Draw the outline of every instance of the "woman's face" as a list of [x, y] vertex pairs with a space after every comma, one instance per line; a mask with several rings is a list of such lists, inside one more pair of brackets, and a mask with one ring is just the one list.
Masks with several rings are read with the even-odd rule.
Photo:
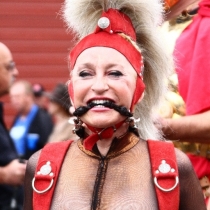
[[[123, 55], [117, 51], [111, 48], [101, 47], [92, 47], [82, 52], [78, 57], [73, 70], [72, 69], [70, 82], [72, 83], [74, 94], [73, 103], [75, 108], [82, 106], [87, 106], [87, 104], [91, 102], [96, 102], [111, 101], [120, 106], [125, 106], [129, 111], [131, 104], [136, 85], [136, 81], [137, 75], [134, 69]], [[125, 119], [125, 117], [121, 115], [116, 111], [100, 105], [94, 107], [81, 117], [83, 122], [94, 127], [102, 128], [110, 126], [115, 124]]]

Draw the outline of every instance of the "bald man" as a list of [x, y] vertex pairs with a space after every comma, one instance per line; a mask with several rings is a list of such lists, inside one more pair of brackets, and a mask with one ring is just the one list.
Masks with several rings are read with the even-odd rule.
[[[9, 207], [17, 207], [15, 198], [13, 197], [16, 192], [17, 186], [22, 185], [23, 183], [26, 165], [27, 164], [20, 163], [15, 148], [6, 128], [3, 118], [3, 105], [0, 100], [0, 209], [3, 210]], [[10, 87], [13, 83], [18, 74], [18, 71], [13, 60], [12, 54], [6, 45], [0, 42], [0, 98], [9, 92]], [[19, 209], [15, 208], [13, 209]]]

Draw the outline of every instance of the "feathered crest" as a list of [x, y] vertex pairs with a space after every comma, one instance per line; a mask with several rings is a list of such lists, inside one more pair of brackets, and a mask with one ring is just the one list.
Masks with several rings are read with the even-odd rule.
[[[97, 22], [101, 15], [102, 11], [106, 11], [110, 8], [116, 9], [128, 15], [132, 21], [137, 34], [141, 32], [138, 30], [139, 26], [147, 25], [148, 26], [153, 25], [157, 25], [161, 20], [161, 16], [163, 7], [159, 0], [153, 1], [155, 0], [65, 0], [62, 10], [63, 12], [63, 18], [67, 25], [67, 27], [78, 34], [80, 38], [81, 38], [94, 31], [96, 27]], [[150, 24], [147, 24], [148, 21]]]
[[144, 60], [144, 64], [145, 68], [143, 78], [144, 76], [144, 82], [146, 86], [145, 95], [143, 101], [139, 104], [136, 107], [134, 115], [141, 118], [139, 125], [140, 129], [139, 133], [142, 138], [161, 138], [157, 133], [158, 133], [153, 124], [153, 120], [151, 110], [162, 100], [161, 96], [165, 94], [166, 87], [164, 82], [173, 70], [172, 57], [165, 48], [163, 42], [164, 38], [160, 32], [158, 27], [161, 23], [163, 19], [163, 9], [162, 0], [65, 0], [62, 10], [63, 18], [67, 25], [68, 29], [76, 33], [80, 39], [94, 31], [96, 27], [98, 19], [101, 17], [102, 11], [106, 11], [110, 8], [116, 9], [124, 13], [130, 17], [136, 32], [137, 44], [141, 50]]

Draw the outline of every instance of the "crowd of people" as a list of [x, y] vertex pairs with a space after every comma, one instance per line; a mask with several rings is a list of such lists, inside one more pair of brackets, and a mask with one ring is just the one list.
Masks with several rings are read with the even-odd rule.
[[[8, 93], [12, 105], [17, 112], [11, 127], [8, 131], [3, 118], [3, 102], [0, 103], [0, 210], [79, 209], [90, 209], [94, 210], [105, 209], [158, 209], [163, 210], [170, 209], [179, 210], [210, 209], [210, 148], [209, 144], [210, 132], [209, 114], [210, 110], [209, 91], [210, 74], [208, 73], [210, 52], [208, 47], [210, 26], [210, 0], [189, 0], [165, 1], [165, 21], [177, 21], [180, 14], [193, 13], [192, 21], [182, 32], [175, 44], [173, 55], [168, 52], [158, 27], [163, 17], [163, 5], [160, 1], [148, 0], [97, 1], [93, 0], [65, 0], [62, 12], [65, 23], [78, 37], [78, 41], [70, 52], [69, 59], [70, 78], [68, 84], [59, 83], [55, 85], [53, 90], [46, 91], [43, 85], [39, 83], [33, 84], [26, 80], [16, 79], [19, 73], [9, 49], [4, 43], [0, 43], [0, 98]], [[165, 81], [175, 70], [178, 77], [179, 92], [186, 104], [186, 115], [176, 119], [157, 117], [154, 112], [163, 99], [166, 89]], [[197, 145], [189, 150], [174, 148], [173, 141]]]
[[[19, 210], [23, 209], [23, 184], [27, 161], [33, 153], [39, 150], [47, 143], [51, 141], [60, 141], [70, 139], [76, 139], [76, 136], [72, 132], [73, 128], [70, 111], [71, 104], [67, 92], [67, 86], [64, 84], [58, 84], [57, 87], [58, 91], [54, 90], [52, 93], [46, 92], [41, 84], [32, 84], [26, 80], [21, 80], [17, 78], [19, 73], [12, 56], [12, 54], [6, 45], [0, 42], [0, 95], [1, 97], [7, 94], [10, 96], [10, 101], [17, 113], [9, 131], [4, 121], [3, 110], [3, 102], [0, 103], [0, 210]], [[55, 104], [54, 109], [52, 104]], [[64, 125], [61, 124], [65, 121]]]

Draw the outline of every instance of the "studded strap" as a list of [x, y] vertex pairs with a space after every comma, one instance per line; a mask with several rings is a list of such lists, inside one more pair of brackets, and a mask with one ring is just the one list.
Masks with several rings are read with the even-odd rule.
[[[158, 141], [148, 140], [148, 145], [150, 156], [152, 169], [152, 173], [154, 178], [154, 184], [157, 196], [158, 204], [160, 210], [166, 210], [170, 209], [177, 210], [179, 209], [179, 188], [178, 171], [174, 149], [173, 144], [168, 142], [164, 142]], [[45, 210], [50, 210], [50, 207], [54, 191], [62, 163], [66, 153], [72, 141], [63, 141], [65, 142], [53, 143], [47, 144], [42, 150], [37, 166], [34, 179], [34, 183], [35, 189], [39, 192], [33, 191], [33, 209], [36, 210], [44, 209]]]
[[50, 207], [54, 191], [59, 174], [62, 163], [66, 153], [69, 147], [73, 141], [72, 140], [68, 140], [68, 141], [49, 143], [42, 149], [37, 166], [34, 178], [32, 182], [33, 190], [34, 188], [33, 195], [33, 210], [50, 210]]
[[170, 142], [156, 141], [152, 140], [148, 140], [148, 145], [150, 156], [152, 171], [154, 182], [159, 208], [159, 210], [166, 210], [170, 209], [177, 210], [179, 209], [179, 183], [178, 170], [175, 153], [174, 147], [172, 143]]

